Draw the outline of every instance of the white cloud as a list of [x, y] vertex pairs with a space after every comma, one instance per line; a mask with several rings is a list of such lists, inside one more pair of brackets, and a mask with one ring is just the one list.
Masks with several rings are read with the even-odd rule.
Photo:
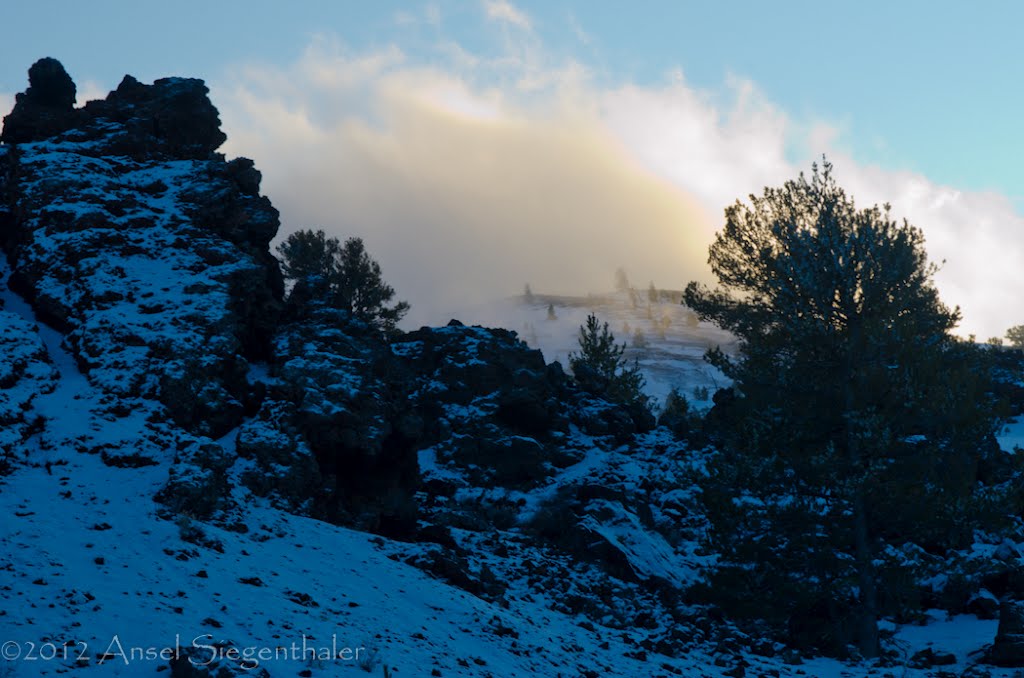
[[834, 154], [832, 158], [836, 167], [837, 178], [862, 205], [891, 203], [894, 216], [906, 219], [923, 231], [930, 259], [941, 266], [936, 282], [943, 299], [948, 305], [960, 307], [964, 318], [959, 330], [964, 335], [974, 333], [981, 339], [1003, 335], [1009, 326], [1024, 323], [1024, 313], [1015, 302], [1024, 291], [1024, 242], [1019, 235], [1024, 232], [1024, 218], [1016, 211], [1009, 197], [994, 193], [962, 191], [932, 182], [918, 174], [859, 165], [843, 154]]
[[80, 107], [89, 101], [105, 98], [110, 90], [97, 82], [92, 80], [88, 80], [81, 84], [77, 84], [76, 91], [76, 106]]
[[[527, 281], [538, 291], [582, 292], [610, 288], [615, 267], [625, 266], [634, 282], [679, 288], [692, 278], [707, 279], [706, 253], [727, 204], [798, 175], [825, 151], [835, 165], [837, 178], [862, 205], [886, 202], [924, 231], [931, 260], [944, 263], [937, 279], [944, 301], [963, 310], [962, 332], [988, 338], [1024, 321], [1011, 302], [1024, 291], [1024, 220], [1007, 197], [936, 184], [923, 175], [855, 163], [845, 148], [846, 126], [818, 120], [798, 121], [765, 98], [753, 83], [734, 76], [716, 93], [693, 88], [678, 71], [654, 87], [627, 82], [605, 88], [594, 83], [585, 63], [550, 59], [532, 34], [517, 42], [506, 34], [505, 52], [496, 57], [474, 53], [451, 40], [437, 44], [442, 64], [425, 65], [393, 46], [366, 53], [351, 53], [329, 36], [316, 37], [300, 59], [288, 66], [248, 65], [235, 67], [211, 86], [229, 137], [226, 152], [253, 157], [265, 176], [264, 189], [282, 212], [285, 233], [314, 225], [341, 237], [362, 235], [402, 297], [414, 302], [413, 323], [440, 323], [451, 310], [518, 292]], [[497, 20], [529, 28], [529, 18], [503, 2], [487, 4]], [[107, 89], [89, 81], [79, 85], [79, 102], [105, 95]], [[13, 108], [13, 93], [0, 93], [0, 117]]]
[[573, 34], [580, 43], [588, 46], [592, 44], [594, 40], [592, 35], [584, 29], [574, 13], [570, 12], [567, 16], [567, 22], [570, 29]]
[[3, 118], [7, 116], [13, 109], [15, 102], [15, 97], [14, 93], [0, 92], [0, 133], [3, 129]]
[[489, 19], [499, 22], [512, 25], [527, 31], [532, 30], [532, 23], [528, 15], [523, 11], [506, 0], [483, 0], [483, 6], [486, 14]]
[[[216, 87], [215, 94], [229, 137], [227, 151], [255, 158], [265, 177], [264, 190], [282, 211], [285, 233], [303, 227], [318, 226], [339, 237], [361, 236], [381, 263], [387, 278], [414, 307], [411, 324], [445, 322], [450, 311], [519, 292], [528, 281], [534, 290], [570, 293], [610, 289], [616, 267], [625, 266], [637, 279], [677, 287], [702, 272], [709, 231], [697, 203], [678, 188], [638, 165], [586, 105], [573, 105], [552, 94], [537, 106], [523, 105], [513, 84], [506, 89], [473, 85], [471, 74], [411, 66], [373, 54], [350, 57], [319, 47], [286, 71], [242, 70], [233, 85]], [[564, 82], [552, 76], [547, 88], [558, 88]], [[337, 71], [331, 79], [322, 76], [325, 69]]]

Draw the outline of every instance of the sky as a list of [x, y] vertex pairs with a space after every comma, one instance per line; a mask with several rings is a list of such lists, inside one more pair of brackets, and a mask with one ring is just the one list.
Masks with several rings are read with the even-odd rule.
[[252, 157], [264, 174], [263, 190], [282, 212], [282, 234], [314, 226], [339, 237], [362, 236], [400, 296], [414, 304], [407, 325], [436, 324], [530, 285], [535, 292], [580, 293], [610, 289], [621, 266], [636, 285], [679, 289], [692, 279], [711, 282], [706, 253], [728, 204], [795, 177], [826, 153], [838, 180], [861, 205], [884, 203], [924, 231], [942, 299], [964, 313], [959, 332], [989, 338], [1024, 320], [1018, 298], [1024, 291], [1024, 177], [1019, 111], [1024, 110], [1024, 44], [1014, 32], [1024, 21], [1024, 5], [1009, 2], [713, 3], [643, 0], [637, 2], [469, 0], [418, 2], [322, 0], [286, 4], [256, 1], [149, 3], [39, 0], [4, 8], [8, 31], [0, 45], [0, 110], [9, 110], [32, 62], [45, 55], [60, 59], [78, 85], [80, 101], [105, 95], [127, 72], [144, 81], [174, 74], [205, 79], [228, 135], [224, 153]]

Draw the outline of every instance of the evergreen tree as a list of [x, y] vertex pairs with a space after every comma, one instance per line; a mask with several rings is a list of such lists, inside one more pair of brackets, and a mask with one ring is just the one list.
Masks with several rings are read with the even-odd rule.
[[303, 288], [303, 292], [325, 294], [332, 284], [336, 274], [341, 247], [338, 238], [327, 238], [324, 231], [301, 230], [291, 234], [278, 247], [282, 272], [287, 280]]
[[302, 310], [320, 305], [346, 311], [359, 320], [385, 333], [394, 332], [398, 323], [409, 309], [409, 304], [403, 301], [388, 306], [395, 294], [394, 289], [384, 281], [379, 264], [369, 256], [361, 238], [349, 238], [343, 244], [336, 238], [328, 238], [323, 231], [301, 230], [289, 235], [278, 248], [283, 273], [293, 284], [289, 299], [290, 305], [301, 314]]
[[1024, 325], [1017, 325], [1007, 330], [1006, 337], [1012, 347], [1020, 349], [1024, 347]]
[[690, 408], [688, 400], [677, 387], [673, 387], [667, 396], [658, 420], [659, 426], [664, 426], [678, 435], [683, 435], [688, 432], [690, 424]]
[[607, 322], [602, 324], [595, 314], [589, 314], [585, 324], [580, 327], [578, 340], [580, 351], [569, 355], [569, 365], [578, 382], [587, 390], [611, 401], [627, 405], [640, 405], [645, 409], [649, 408], [649, 399], [643, 392], [645, 380], [636, 361], [630, 366], [624, 355], [626, 344], [617, 345]]
[[890, 218], [888, 206], [858, 209], [833, 178], [830, 163], [812, 173], [726, 209], [726, 224], [711, 247], [709, 262], [722, 287], [714, 291], [690, 282], [684, 295], [686, 306], [740, 338], [738, 355], [728, 356], [716, 348], [706, 358], [734, 381], [733, 398], [715, 398], [722, 456], [708, 501], [717, 507], [717, 530], [726, 550], [721, 586], [735, 609], [758, 594], [757, 607], [745, 609], [752, 616], [773, 616], [791, 640], [841, 653], [848, 642], [856, 642], [863, 656], [879, 653], [878, 616], [899, 603], [899, 591], [887, 587], [878, 563], [886, 542], [944, 549], [962, 545], [971, 538], [971, 512], [977, 455], [995, 426], [985, 396], [984, 371], [975, 367], [976, 353], [949, 334], [959, 315], [942, 304], [932, 283], [935, 267], [927, 262], [920, 231]]

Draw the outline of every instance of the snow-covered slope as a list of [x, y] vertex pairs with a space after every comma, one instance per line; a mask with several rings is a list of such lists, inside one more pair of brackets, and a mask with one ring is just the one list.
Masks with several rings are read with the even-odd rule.
[[[242, 496], [247, 510], [229, 530], [186, 518], [164, 519], [152, 498], [167, 476], [166, 464], [114, 469], [97, 455], [42, 441], [24, 465], [0, 481], [0, 535], [6, 548], [0, 556], [0, 631], [7, 675], [56, 675], [75, 665], [80, 675], [155, 675], [176, 651], [203, 665], [217, 652], [231, 658], [231, 648], [251, 661], [222, 662], [252, 671], [257, 663], [271, 675], [382, 675], [443, 676], [736, 676], [736, 666], [747, 665], [748, 675], [867, 676], [885, 672], [818, 659], [791, 666], [780, 659], [697, 646], [676, 659], [643, 650], [646, 629], [611, 629], [589, 623], [584, 616], [557, 612], [527, 587], [512, 589], [499, 603], [474, 596], [404, 562], [429, 550], [425, 546], [391, 541], [275, 510], [262, 501]], [[958, 664], [946, 668], [960, 671], [994, 634], [994, 622], [964, 617], [900, 629], [897, 638], [908, 654], [932, 644], [957, 653]], [[126, 424], [88, 417], [89, 403], [102, 398], [51, 342], [62, 375], [48, 405], [41, 396], [34, 401], [43, 414], [61, 402], [67, 409], [68, 436], [86, 428], [100, 439], [121, 440]], [[565, 472], [547, 491], [602, 466], [590, 456]], [[686, 569], [638, 552], [639, 562], [654, 563], [680, 577]], [[633, 539], [639, 532], [627, 523], [615, 539]], [[929, 672], [901, 669], [898, 675], [923, 676]]]
[[[116, 467], [88, 449], [137, 447], [150, 436], [143, 411], [115, 420], [98, 414], [106, 394], [80, 373], [57, 332], [38, 323], [24, 301], [4, 287], [5, 308], [16, 316], [6, 326], [45, 346], [59, 375], [51, 391], [32, 398], [28, 414], [47, 417], [47, 427], [21, 449], [25, 456], [11, 475], [0, 479], [0, 538], [6, 546], [0, 560], [0, 627], [6, 669], [13, 675], [56, 675], [75, 665], [90, 675], [151, 675], [178, 653], [199, 664], [242, 666], [242, 673], [263, 668], [271, 675], [382, 675], [385, 665], [392, 675], [489, 676], [734, 676], [738, 666], [747, 666], [748, 675], [883, 676], [880, 670], [819, 659], [797, 663], [696, 643], [675, 659], [645, 649], [650, 628], [611, 628], [589, 622], [587, 616], [560, 611], [524, 579], [507, 578], [508, 590], [498, 601], [477, 596], [405, 562], [425, 558], [433, 546], [397, 542], [283, 512], [237, 487], [235, 499], [246, 508], [228, 528], [165, 513], [152, 499], [166, 480], [168, 464]], [[644, 540], [644, 529], [618, 505], [603, 501], [598, 508], [615, 512], [613, 519], [584, 521], [584, 527], [622, 547], [637, 575], [677, 579], [704, 560], [696, 553], [686, 565], [663, 542]], [[593, 450], [535, 491], [519, 495], [525, 522], [568, 485], [602, 478], [636, 486], [649, 470], [633, 453]], [[898, 629], [896, 639], [908, 656], [930, 645], [956, 652], [958, 671], [994, 636], [996, 622], [962, 617]], [[585, 590], [596, 572], [585, 567], [560, 568], [557, 554], [530, 547], [511, 531], [501, 535], [505, 559], [483, 554], [480, 562], [502, 572], [542, 562], [566, 579], [567, 591]], [[676, 521], [688, 498], [667, 495], [653, 503]], [[488, 535], [460, 530], [457, 538], [468, 548]], [[211, 662], [215, 653], [232, 658], [231, 648], [250, 661]], [[922, 676], [929, 672], [910, 669], [897, 675]], [[237, 430], [222, 439], [229, 449]], [[472, 502], [472, 489], [458, 499]], [[94, 445], [75, 445], [86, 436]]]

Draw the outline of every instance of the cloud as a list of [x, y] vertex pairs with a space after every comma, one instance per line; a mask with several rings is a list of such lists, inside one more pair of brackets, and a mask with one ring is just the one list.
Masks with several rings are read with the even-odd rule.
[[1024, 242], [1019, 235], [1024, 232], [1024, 220], [1008, 197], [997, 193], [964, 191], [935, 183], [918, 174], [856, 164], [848, 155], [837, 153], [832, 156], [839, 181], [863, 205], [890, 203], [895, 217], [904, 218], [924, 232], [929, 259], [941, 266], [935, 280], [943, 299], [949, 306], [960, 306], [963, 317], [959, 332], [964, 335], [974, 332], [981, 340], [1003, 335], [1010, 326], [1024, 323], [1024, 315], [1016, 301], [1024, 291]]
[[458, 73], [406, 65], [382, 53], [348, 56], [321, 44], [285, 72], [248, 70], [230, 87], [214, 91], [229, 137], [227, 152], [254, 157], [265, 176], [263, 188], [282, 212], [285, 232], [314, 225], [340, 237], [361, 236], [400, 295], [414, 304], [410, 324], [446, 322], [445, 314], [520, 292], [526, 282], [539, 292], [581, 293], [611, 289], [615, 268], [623, 265], [643, 285], [650, 279], [665, 287], [679, 287], [692, 277], [706, 277], [703, 261], [711, 231], [699, 203], [676, 186], [637, 164], [589, 107], [547, 97], [537, 108], [515, 102], [517, 90], [480, 87]]
[[662, 87], [623, 86], [602, 94], [603, 120], [642, 165], [696, 197], [713, 215], [714, 229], [720, 228], [724, 206], [795, 177], [826, 153], [840, 182], [861, 206], [890, 203], [894, 216], [922, 229], [930, 259], [941, 266], [935, 282], [945, 303], [961, 308], [960, 335], [975, 334], [981, 339], [1002, 335], [1009, 326], [1024, 322], [1024, 313], [1014, 317], [1012, 300], [1024, 291], [1024, 243], [1018, 234], [1024, 232], [1024, 221], [1008, 197], [994, 193], [963, 191], [934, 182], [919, 174], [857, 163], [844, 148], [843, 128], [820, 120], [799, 123], [766, 100], [753, 83], [734, 77], [727, 84], [725, 105], [718, 96], [691, 88], [678, 72]]
[[265, 175], [264, 188], [282, 212], [285, 232], [316, 225], [340, 237], [362, 236], [401, 295], [413, 302], [412, 324], [445, 322], [447, 312], [519, 292], [527, 281], [537, 291], [580, 293], [609, 289], [614, 269], [624, 265], [634, 282], [679, 288], [692, 279], [710, 279], [705, 255], [727, 204], [795, 176], [827, 152], [840, 183], [863, 205], [890, 202], [895, 213], [923, 229], [932, 261], [946, 261], [936, 279], [944, 300], [963, 309], [961, 332], [988, 338], [1021, 321], [1007, 301], [1024, 291], [1023, 221], [1005, 195], [958, 191], [913, 173], [858, 164], [844, 151], [845, 128], [820, 120], [797, 120], [767, 99], [750, 80], [731, 76], [717, 92], [696, 89], [677, 71], [655, 86], [627, 82], [607, 87], [596, 86], [584, 64], [549, 59], [532, 39], [497, 56], [476, 54], [451, 41], [438, 45], [439, 60], [427, 65], [394, 47], [352, 54], [330, 38], [319, 37], [298, 62], [285, 67], [251, 66], [236, 69], [213, 89], [229, 138], [227, 152], [253, 157]]
[[11, 112], [15, 103], [15, 93], [0, 92], [0, 133], [3, 129], [3, 118]]
[[532, 23], [528, 15], [523, 11], [516, 7], [506, 0], [484, 0], [483, 5], [486, 15], [490, 20], [511, 25], [527, 31], [532, 30]]
[[88, 80], [83, 83], [77, 84], [76, 99], [76, 106], [80, 107], [89, 101], [106, 98], [110, 90], [94, 80]]
[[567, 15], [567, 23], [571, 32], [581, 44], [588, 46], [594, 42], [593, 36], [584, 29], [574, 13], [570, 12]]

